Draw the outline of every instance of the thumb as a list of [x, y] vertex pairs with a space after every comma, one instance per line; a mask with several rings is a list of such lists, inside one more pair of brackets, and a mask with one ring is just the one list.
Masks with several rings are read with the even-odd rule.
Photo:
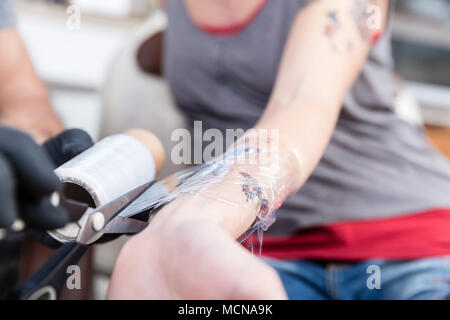
[[58, 167], [84, 151], [92, 146], [93, 142], [91, 138], [88, 133], [83, 130], [79, 129], [71, 129], [65, 131], [57, 136], [49, 140], [43, 144], [43, 147], [52, 160], [56, 167]]

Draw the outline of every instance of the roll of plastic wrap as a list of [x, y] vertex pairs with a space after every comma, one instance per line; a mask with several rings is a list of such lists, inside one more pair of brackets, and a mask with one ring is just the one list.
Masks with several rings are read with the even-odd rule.
[[[121, 134], [113, 135], [105, 138], [87, 150], [55, 170], [56, 174], [63, 183], [62, 192], [67, 198], [85, 202], [92, 207], [98, 207], [120, 196], [134, 188], [154, 179], [164, 160], [164, 152], [161, 143], [154, 135], [147, 131], [139, 129], [134, 129]], [[76, 223], [68, 224], [65, 228], [48, 232], [60, 242], [72, 241], [76, 239], [83, 217]]]

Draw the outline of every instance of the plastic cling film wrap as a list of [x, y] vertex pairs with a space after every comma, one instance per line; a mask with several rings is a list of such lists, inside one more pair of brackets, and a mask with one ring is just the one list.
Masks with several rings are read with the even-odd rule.
[[55, 170], [55, 172], [62, 181], [71, 183], [80, 184], [88, 191], [95, 201], [96, 206], [103, 204], [154, 178], [155, 174], [155, 164], [152, 156], [148, 149], [140, 142], [132, 137], [124, 134], [118, 134], [108, 137], [102, 140], [86, 151]]
[[[91, 206], [98, 207], [118, 197], [132, 189], [154, 179], [156, 170], [154, 157], [146, 146], [135, 138], [126, 134], [117, 134], [105, 138], [87, 150], [55, 170], [56, 174], [63, 183], [63, 190], [69, 198], [85, 201], [90, 197], [92, 202]], [[65, 228], [48, 232], [59, 241], [71, 241], [76, 238], [81, 221], [69, 224]]]
[[158, 192], [150, 191], [142, 196], [125, 211], [121, 215], [131, 215], [136, 211], [159, 207], [175, 199], [184, 194], [190, 194], [203, 197], [212, 201], [218, 201], [226, 203], [237, 208], [244, 208], [250, 210], [255, 216], [255, 220], [249, 229], [241, 235], [238, 241], [242, 242], [257, 231], [260, 245], [262, 241], [262, 235], [276, 220], [275, 212], [289, 195], [295, 191], [298, 180], [297, 174], [298, 166], [298, 160], [296, 155], [272, 142], [264, 146], [260, 141], [251, 141], [251, 139], [243, 138], [224, 154], [206, 163], [178, 172], [171, 176], [158, 182], [159, 188], [167, 192]]

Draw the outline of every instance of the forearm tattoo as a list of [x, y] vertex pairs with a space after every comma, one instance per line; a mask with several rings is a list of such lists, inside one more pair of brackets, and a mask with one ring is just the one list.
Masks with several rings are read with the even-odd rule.
[[267, 199], [264, 199], [262, 191], [260, 186], [258, 182], [252, 176], [245, 172], [240, 172], [242, 179], [242, 184], [241, 188], [244, 193], [246, 197], [246, 201], [248, 202], [256, 200], [258, 203], [258, 215], [263, 216], [267, 215], [269, 210], [269, 204]]

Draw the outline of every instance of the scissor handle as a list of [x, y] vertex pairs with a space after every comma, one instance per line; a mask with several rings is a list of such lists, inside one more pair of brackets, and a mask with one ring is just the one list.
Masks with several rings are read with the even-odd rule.
[[67, 272], [68, 267], [72, 265], [76, 265], [87, 250], [88, 246], [82, 245], [76, 242], [65, 243], [38, 271], [37, 271], [24, 283], [17, 288], [14, 295], [17, 299], [24, 300], [54, 300], [58, 299], [69, 275]]

